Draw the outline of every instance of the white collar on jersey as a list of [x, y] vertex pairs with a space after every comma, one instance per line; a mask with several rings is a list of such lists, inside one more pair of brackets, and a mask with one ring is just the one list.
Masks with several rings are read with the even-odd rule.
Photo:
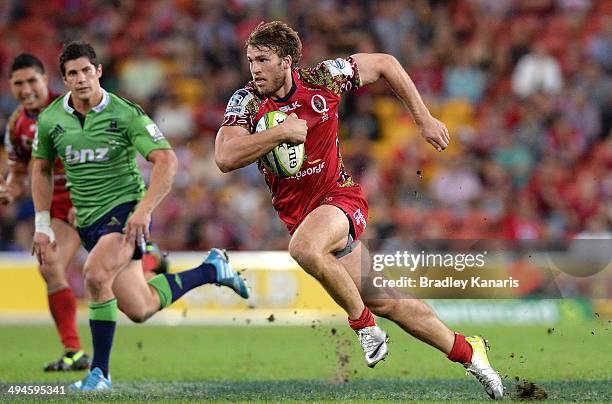
[[[110, 99], [108, 92], [101, 87], [102, 95], [102, 99], [99, 104], [92, 108], [93, 111], [97, 113], [102, 111], [109, 103]], [[70, 91], [63, 97], [63, 104], [64, 108], [68, 113], [72, 114], [75, 110], [69, 104], [71, 93]]]

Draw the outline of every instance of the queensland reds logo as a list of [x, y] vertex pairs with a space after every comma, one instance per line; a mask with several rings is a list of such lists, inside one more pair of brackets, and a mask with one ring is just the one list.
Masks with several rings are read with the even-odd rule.
[[320, 114], [322, 114], [321, 121], [324, 122], [329, 119], [329, 117], [327, 113], [329, 110], [328, 106], [327, 108], [327, 103], [324, 97], [318, 94], [315, 94], [311, 99], [311, 105], [314, 111]]
[[329, 111], [326, 101], [324, 97], [318, 94], [316, 94], [312, 97], [311, 101], [311, 105], [314, 111], [321, 114], [325, 113]]

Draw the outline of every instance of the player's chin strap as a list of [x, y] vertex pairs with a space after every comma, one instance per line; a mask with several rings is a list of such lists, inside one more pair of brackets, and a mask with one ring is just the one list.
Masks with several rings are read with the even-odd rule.
[[55, 241], [55, 236], [53, 231], [51, 227], [51, 219], [49, 211], [36, 211], [35, 214], [35, 232], [46, 234], [49, 238], [49, 242], [51, 243]]

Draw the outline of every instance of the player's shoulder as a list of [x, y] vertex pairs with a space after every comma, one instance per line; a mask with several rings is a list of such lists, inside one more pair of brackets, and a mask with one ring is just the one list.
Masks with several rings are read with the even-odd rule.
[[13, 131], [15, 127], [16, 127], [19, 120], [24, 114], [24, 110], [23, 106], [20, 105], [14, 109], [11, 114], [7, 120], [7, 128], [11, 131]]
[[114, 93], [108, 92], [109, 104], [114, 106], [113, 113], [115, 113], [118, 111], [123, 114], [134, 117], [138, 116], [142, 116], [146, 115], [145, 111], [136, 103], [128, 99]]
[[248, 83], [243, 87], [235, 91], [232, 95], [227, 105], [225, 114], [242, 114], [248, 110], [255, 108], [262, 102], [264, 98], [256, 89], [252, 82]]
[[312, 67], [302, 67], [298, 68], [298, 73], [301, 80], [306, 84], [323, 87], [327, 87], [335, 92], [340, 92], [348, 89], [338, 87], [351, 80], [356, 74], [356, 65], [352, 57], [347, 58], [340, 58], [324, 60]]
[[59, 112], [61, 113], [65, 112], [64, 103], [65, 95], [63, 96], [60, 95], [51, 101], [41, 112], [38, 117], [39, 122], [40, 121], [48, 118]]
[[265, 98], [258, 92], [255, 86], [251, 80], [243, 87], [235, 91], [230, 99], [230, 103], [238, 104], [238, 103], [242, 104], [249, 101], [253, 100], [257, 101], [261, 101]]

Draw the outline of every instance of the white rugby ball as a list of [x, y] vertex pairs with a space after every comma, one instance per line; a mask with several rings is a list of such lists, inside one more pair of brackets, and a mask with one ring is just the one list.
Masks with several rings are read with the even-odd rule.
[[[275, 147], [265, 155], [260, 158], [261, 162], [265, 167], [269, 171], [275, 175], [281, 177], [290, 177], [298, 173], [301, 167], [305, 157], [305, 153], [304, 144], [299, 144], [281, 143]], [[272, 111], [264, 114], [258, 122], [256, 126], [256, 132], [260, 132], [273, 127], [283, 122], [288, 117], [285, 113], [278, 111]]]

